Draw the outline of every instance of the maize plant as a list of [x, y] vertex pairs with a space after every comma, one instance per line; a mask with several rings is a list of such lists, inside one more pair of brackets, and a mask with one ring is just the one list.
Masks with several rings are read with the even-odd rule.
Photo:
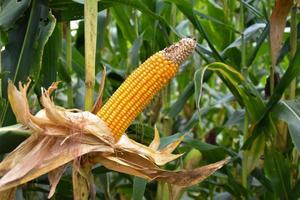
[[182, 154], [172, 154], [173, 150], [179, 145], [183, 137], [168, 145], [164, 149], [159, 149], [160, 142], [159, 133], [155, 130], [155, 136], [151, 144], [147, 146], [137, 143], [126, 136], [125, 132], [130, 124], [147, 105], [158, 91], [167, 84], [176, 73], [180, 64], [193, 52], [197, 42], [193, 39], [185, 38], [153, 55], [132, 73], [99, 111], [95, 115], [91, 112], [74, 109], [66, 109], [55, 105], [50, 96], [52, 91], [57, 87], [54, 83], [48, 90], [42, 89], [41, 103], [44, 108], [35, 115], [31, 115], [26, 96], [29, 83], [23, 85], [19, 82], [19, 90], [10, 82], [8, 87], [9, 101], [18, 122], [31, 132], [31, 136], [22, 143], [0, 163], [0, 190], [2, 194], [2, 198], [6, 198], [14, 192], [14, 188], [47, 173], [51, 187], [49, 198], [54, 194], [56, 186], [62, 173], [63, 166], [69, 162], [81, 156], [89, 153], [90, 162], [94, 164], [99, 163], [112, 170], [140, 177], [149, 180], [158, 180], [185, 187], [193, 185], [203, 180], [227, 163], [228, 159], [223, 160], [203, 167], [187, 170], [168, 171], [158, 167], [178, 158]]

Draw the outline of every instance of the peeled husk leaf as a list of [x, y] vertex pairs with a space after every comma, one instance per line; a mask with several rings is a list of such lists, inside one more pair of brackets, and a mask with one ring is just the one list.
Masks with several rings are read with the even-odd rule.
[[52, 171], [51, 170], [48, 174], [48, 177], [50, 185], [50, 191], [48, 195], [48, 199], [49, 198], [54, 195], [55, 191], [55, 189], [67, 166], [68, 165], [65, 165], [61, 166]]
[[3, 200], [15, 200], [15, 196], [16, 188], [13, 188], [0, 192], [0, 199]]
[[[22, 143], [0, 163], [0, 193], [30, 181], [44, 174], [48, 173], [51, 186], [49, 198], [53, 195], [56, 187], [67, 163], [74, 160], [76, 161], [80, 156], [87, 154], [88, 163], [93, 164], [100, 163], [106, 167], [113, 170], [151, 180], [159, 180], [185, 187], [198, 183], [213, 173], [227, 163], [228, 159], [223, 160], [206, 166], [190, 170], [167, 171], [159, 168], [158, 165], [163, 165], [181, 156], [181, 154], [172, 154], [172, 152], [179, 144], [183, 140], [183, 136], [163, 149], [158, 150], [160, 142], [159, 134], [157, 130], [155, 132], [155, 138], [149, 147], [140, 144], [128, 138], [125, 134], [116, 142], [110, 131], [103, 120], [91, 113], [78, 110], [70, 110], [55, 106], [50, 97], [50, 93], [55, 89], [55, 84], [48, 90], [42, 90], [41, 102], [44, 108], [34, 116], [29, 112], [29, 108], [26, 96], [26, 92], [28, 85], [23, 86], [19, 83], [19, 91], [10, 81], [9, 86], [9, 98], [14, 112], [19, 123], [23, 124], [24, 129], [28, 129], [32, 132], [31, 136]], [[76, 171], [80, 172], [80, 168]]]

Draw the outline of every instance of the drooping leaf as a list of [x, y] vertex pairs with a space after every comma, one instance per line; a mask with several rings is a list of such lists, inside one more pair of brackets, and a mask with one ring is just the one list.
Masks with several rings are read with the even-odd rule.
[[266, 107], [263, 101], [261, 96], [250, 82], [249, 82], [237, 71], [233, 68], [225, 64], [216, 62], [208, 65], [207, 66], [196, 71], [194, 80], [196, 85], [195, 90], [196, 106], [197, 104], [198, 113], [200, 113], [200, 101], [202, 93], [202, 89], [203, 75], [206, 70], [211, 70], [216, 72], [220, 77], [235, 97], [241, 106], [245, 106], [249, 119], [253, 125], [249, 128], [245, 134], [246, 142], [251, 138], [251, 145], [248, 145], [245, 151], [244, 155], [245, 159], [243, 159], [244, 176], [247, 176], [251, 171], [257, 165], [262, 154], [264, 149], [265, 142], [265, 134], [268, 134], [276, 132], [272, 124], [271, 118], [268, 115], [264, 122], [261, 126], [256, 126], [256, 123], [258, 123], [266, 109]]
[[[243, 38], [244, 42], [246, 42], [251, 39], [259, 33], [259, 30], [264, 29], [265, 29], [266, 25], [262, 23], [256, 23], [246, 28], [243, 33], [244, 37]], [[228, 49], [240, 46], [242, 42], [242, 38], [240, 37], [238, 37], [235, 41], [225, 48], [222, 53], [225, 53]]]
[[257, 44], [256, 44], [255, 48], [249, 57], [247, 62], [247, 66], [250, 66], [253, 62], [256, 57], [257, 54], [259, 50], [266, 38], [269, 32], [270, 27], [269, 23], [267, 23], [261, 34], [257, 40]]
[[0, 29], [5, 30], [6, 30], [14, 26], [15, 23], [22, 15], [29, 6], [31, 1], [30, 0], [14, 1], [9, 0], [5, 0], [1, 2], [0, 19]]
[[[7, 91], [8, 79], [11, 79], [15, 83], [19, 81], [26, 81], [29, 75], [30, 77], [38, 79], [41, 69], [41, 64], [43, 53], [44, 47], [46, 43], [53, 31], [55, 26], [56, 21], [54, 17], [45, 5], [41, 2], [37, 0], [33, 0], [29, 16], [27, 16], [18, 23], [16, 29], [9, 31], [9, 38], [8, 43], [5, 47], [5, 49], [2, 53], [2, 63], [5, 71], [9, 71], [9, 75], [2, 81], [3, 93], [3, 97], [7, 99]], [[7, 103], [4, 109], [4, 118], [0, 120], [0, 123], [4, 125], [10, 125], [14, 123], [14, 119], [12, 114]]]
[[237, 71], [233, 68], [223, 63], [217, 63], [213, 63], [208, 65], [207, 66], [196, 71], [194, 78], [195, 86], [196, 84], [195, 93], [196, 103], [198, 110], [200, 107], [200, 101], [202, 93], [202, 86], [204, 73], [208, 70], [215, 71], [220, 77], [224, 82], [240, 104], [241, 106], [245, 106], [247, 108], [249, 116], [251, 120], [256, 121], [261, 118], [261, 114], [264, 110], [265, 106], [259, 93], [255, 90], [253, 85], [249, 82]]
[[248, 8], [249, 12], [250, 11], [258, 17], [260, 18], [264, 18], [263, 12], [262, 14], [257, 8], [253, 6], [249, 3], [246, 1], [241, 1], [242, 4], [247, 8]]
[[48, 88], [52, 83], [56, 81], [57, 76], [57, 72], [59, 68], [59, 57], [61, 56], [62, 42], [62, 33], [63, 35], [61, 23], [57, 23], [53, 32], [46, 44], [44, 50], [42, 61], [42, 65], [41, 72], [39, 79], [39, 83], [37, 85], [38, 90], [40, 90], [41, 86], [45, 88]]

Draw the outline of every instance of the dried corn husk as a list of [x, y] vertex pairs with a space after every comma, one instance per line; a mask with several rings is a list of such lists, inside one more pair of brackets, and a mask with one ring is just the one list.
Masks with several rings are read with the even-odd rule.
[[186, 187], [198, 183], [213, 173], [227, 163], [228, 159], [223, 160], [206, 166], [190, 170], [168, 171], [159, 168], [158, 165], [162, 165], [177, 158], [182, 155], [171, 154], [172, 152], [184, 138], [180, 138], [163, 149], [158, 150], [160, 139], [157, 130], [155, 132], [155, 137], [149, 148], [130, 139], [125, 134], [116, 142], [110, 131], [102, 120], [92, 113], [78, 110], [70, 110], [59, 107], [54, 104], [50, 97], [51, 91], [55, 88], [55, 84], [48, 90], [43, 90], [41, 101], [44, 108], [34, 116], [29, 112], [29, 108], [26, 96], [26, 92], [28, 85], [23, 86], [19, 83], [19, 91], [10, 81], [9, 86], [9, 100], [18, 122], [31, 131], [31, 136], [22, 143], [0, 163], [0, 192], [7, 193], [8, 190], [34, 179], [44, 174], [49, 173], [49, 179], [51, 184], [51, 188], [49, 198], [54, 194], [55, 188], [64, 170], [64, 166], [69, 162], [85, 154], [90, 153], [89, 159], [91, 164], [100, 163], [110, 169], [120, 172], [129, 174], [151, 180], [161, 180], [170, 183]]

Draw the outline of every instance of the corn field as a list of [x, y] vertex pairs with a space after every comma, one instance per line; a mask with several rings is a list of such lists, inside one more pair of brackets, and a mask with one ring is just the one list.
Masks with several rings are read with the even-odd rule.
[[213, 200], [300, 199], [300, 95], [299, 77], [300, 73], [300, 21], [299, 0], [103, 0], [0, 0], [0, 200], [38, 200], [42, 199], [65, 200], [112, 199], [129, 200], [173, 200], [206, 199]]

